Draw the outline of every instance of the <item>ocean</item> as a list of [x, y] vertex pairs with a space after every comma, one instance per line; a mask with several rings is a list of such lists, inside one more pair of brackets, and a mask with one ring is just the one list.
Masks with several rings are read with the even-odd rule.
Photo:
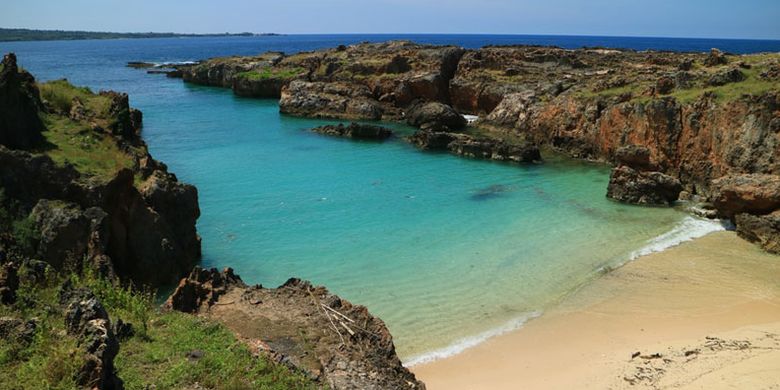
[[[541, 165], [519, 165], [472, 160], [439, 153], [421, 152], [398, 138], [381, 143], [328, 138], [307, 132], [307, 128], [336, 121], [304, 119], [280, 115], [276, 100], [238, 98], [228, 90], [191, 85], [124, 66], [128, 61], [179, 62], [218, 56], [255, 54], [270, 50], [295, 52], [358, 42], [403, 39], [439, 44], [454, 44], [472, 48], [490, 44], [544, 44], [571, 48], [593, 46], [705, 52], [713, 47], [736, 53], [780, 51], [780, 41], [715, 40], [693, 39], [485, 35], [296, 35], [286, 36], [24, 42], [0, 43], [0, 52], [16, 51], [21, 65], [42, 80], [65, 78], [95, 90], [112, 89], [129, 93], [131, 104], [144, 112], [143, 135], [154, 157], [165, 162], [180, 179], [198, 186], [202, 215], [197, 226], [203, 241], [204, 267], [232, 267], [247, 282], [273, 287], [294, 276], [307, 279], [367, 308], [387, 322], [403, 361], [413, 364], [456, 353], [499, 333], [515, 329], [607, 270], [636, 257], [723, 228], [717, 223], [696, 219], [677, 209], [631, 207], [605, 199], [609, 167], [548, 155]], [[403, 136], [414, 130], [400, 124], [387, 124]]]

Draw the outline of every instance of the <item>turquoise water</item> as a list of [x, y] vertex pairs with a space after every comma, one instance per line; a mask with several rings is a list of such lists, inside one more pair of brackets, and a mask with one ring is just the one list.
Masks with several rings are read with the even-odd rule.
[[542, 310], [594, 275], [600, 267], [625, 260], [631, 251], [644, 246], [647, 240], [666, 232], [684, 216], [673, 210], [626, 207], [604, 199], [608, 175], [607, 167], [556, 159], [545, 164], [521, 166], [470, 160], [444, 154], [424, 153], [397, 139], [383, 143], [361, 142], [319, 136], [305, 130], [324, 121], [280, 116], [276, 100], [238, 99], [225, 90], [176, 84], [169, 87], [186, 89], [187, 101], [161, 101], [145, 109], [147, 125], [144, 131], [154, 155], [172, 164], [176, 172], [199, 187], [202, 215], [198, 227], [203, 238], [204, 266], [233, 267], [246, 281], [275, 287], [294, 275], [324, 285], [349, 300], [366, 305], [390, 326], [402, 358], [411, 358]]
[[[356, 303], [365, 305], [388, 324], [402, 358], [409, 362], [454, 353], [493, 334], [513, 328], [559, 301], [569, 292], [597, 276], [601, 268], [626, 261], [641, 251], [658, 249], [701, 227], [680, 211], [623, 206], [605, 199], [608, 167], [547, 156], [546, 164], [522, 166], [466, 159], [444, 154], [422, 152], [397, 139], [381, 143], [351, 141], [320, 136], [304, 130], [326, 122], [281, 116], [276, 101], [235, 98], [229, 90], [195, 86], [123, 67], [128, 60], [190, 60], [230, 52], [261, 52], [268, 48], [259, 41], [238, 40], [236, 46], [226, 46], [223, 40], [166, 40], [0, 43], [2, 51], [15, 50], [23, 66], [44, 80], [65, 77], [78, 84], [130, 92], [131, 104], [144, 111], [144, 135], [152, 153], [182, 179], [199, 187], [202, 215], [197, 226], [203, 239], [204, 266], [233, 267], [247, 282], [275, 286], [294, 276], [311, 280]], [[297, 47], [335, 46], [337, 37], [330, 40], [297, 42]], [[395, 124], [397, 132], [407, 133], [412, 130]]]

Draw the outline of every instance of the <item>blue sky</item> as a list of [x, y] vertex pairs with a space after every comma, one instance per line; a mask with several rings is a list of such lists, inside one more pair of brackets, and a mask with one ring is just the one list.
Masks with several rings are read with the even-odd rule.
[[316, 33], [487, 33], [643, 36], [741, 38], [780, 39], [780, 0], [545, 0], [541, 1], [513, 0], [240, 0], [0, 0], [0, 27], [135, 32], [142, 31], [173, 32], [243, 32]]

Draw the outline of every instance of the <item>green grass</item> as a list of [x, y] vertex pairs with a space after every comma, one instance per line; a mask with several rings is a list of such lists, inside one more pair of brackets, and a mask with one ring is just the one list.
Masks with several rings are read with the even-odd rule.
[[[254, 356], [249, 349], [221, 324], [192, 315], [176, 312], [161, 312], [153, 303], [153, 294], [119, 286], [85, 272], [82, 276], [73, 275], [69, 277], [75, 287], [90, 288], [103, 303], [113, 322], [120, 318], [135, 325], [136, 335], [120, 342], [120, 351], [114, 362], [119, 376], [124, 381], [126, 389], [144, 389], [151, 384], [160, 389], [192, 388], [196, 384], [209, 389], [313, 389], [317, 386], [304, 375], [272, 362], [263, 356]], [[12, 306], [0, 306], [0, 316], [8, 316], [38, 319], [38, 329], [32, 343], [27, 346], [5, 341], [0, 341], [0, 389], [75, 389], [74, 376], [83, 363], [83, 353], [77, 339], [66, 334], [62, 307], [58, 303], [58, 290], [64, 278], [49, 271], [46, 282], [36, 285], [23, 284], [20, 288], [18, 302]], [[191, 361], [185, 354], [195, 350], [203, 351], [203, 357]]]
[[272, 79], [290, 79], [301, 75], [305, 70], [301, 68], [281, 69], [274, 69], [267, 67], [260, 70], [255, 70], [238, 73], [236, 76], [240, 78], [244, 78], [251, 81], [256, 81]]
[[745, 95], [760, 95], [767, 92], [780, 90], [780, 82], [761, 79], [760, 74], [767, 69], [759, 66], [755, 66], [750, 69], [740, 69], [746, 77], [744, 81], [734, 83], [730, 83], [722, 86], [702, 88], [694, 88], [686, 90], [678, 90], [670, 94], [683, 104], [692, 102], [698, 99], [706, 92], [711, 92], [715, 94], [718, 102], [725, 103], [735, 101]]
[[13, 306], [0, 305], [0, 316], [20, 317], [26, 320], [34, 317], [37, 321], [37, 329], [31, 345], [25, 345], [11, 341], [1, 340], [0, 347], [0, 388], [20, 390], [35, 389], [72, 389], [77, 388], [74, 377], [84, 360], [83, 354], [78, 347], [78, 340], [65, 332], [62, 311], [56, 308], [57, 297], [56, 278], [50, 276], [49, 281], [39, 288], [28, 285], [23, 283], [18, 292], [17, 303]]
[[67, 114], [71, 110], [74, 97], [82, 101], [86, 108], [98, 117], [107, 117], [111, 104], [111, 98], [94, 94], [89, 88], [83, 87], [76, 87], [72, 85], [66, 80], [54, 80], [39, 85], [41, 96], [50, 106], [58, 110]]
[[43, 151], [59, 165], [67, 163], [71, 164], [81, 173], [101, 179], [108, 180], [114, 177], [117, 171], [123, 168], [132, 168], [134, 164], [132, 157], [120, 149], [113, 137], [106, 133], [93, 130], [89, 124], [74, 121], [67, 117], [53, 114], [45, 114], [43, 119], [47, 129], [43, 134], [50, 147]]
[[[134, 338], [123, 344], [116, 362], [120, 375], [128, 389], [142, 388], [148, 384], [155, 384], [159, 389], [182, 388], [197, 383], [207, 388], [222, 389], [314, 389], [313, 383], [301, 374], [294, 373], [282, 366], [269, 362], [266, 358], [254, 357], [249, 349], [235, 338], [233, 334], [221, 325], [196, 317], [182, 313], [173, 312], [154, 316], [147, 339]], [[204, 354], [200, 359], [191, 362], [186, 356], [187, 352], [199, 350]]]

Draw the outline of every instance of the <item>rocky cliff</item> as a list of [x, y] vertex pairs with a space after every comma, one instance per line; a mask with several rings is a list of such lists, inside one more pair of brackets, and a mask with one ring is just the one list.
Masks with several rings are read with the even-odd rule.
[[[708, 53], [686, 53], [585, 48], [576, 50], [534, 46], [492, 46], [471, 50], [448, 46], [420, 45], [404, 41], [381, 43], [368, 43], [285, 56], [277, 52], [256, 58], [274, 57], [272, 61], [235, 58], [209, 60], [183, 71], [185, 80], [212, 85], [235, 87], [236, 72], [228, 69], [259, 73], [280, 85], [280, 111], [295, 115], [332, 118], [402, 120], [423, 129], [411, 140], [422, 147], [452, 150], [455, 154], [464, 149], [448, 143], [465, 136], [499, 143], [549, 147], [574, 157], [616, 163], [619, 149], [638, 145], [647, 149], [652, 171], [628, 172], [628, 165], [614, 171], [610, 193], [615, 199], [635, 203], [667, 203], [681, 197], [711, 201], [719, 195], [712, 181], [725, 176], [759, 173], [769, 175], [780, 175], [777, 159], [780, 124], [780, 54], [733, 55], [714, 49]], [[463, 114], [479, 115], [479, 119], [465, 130], [444, 120], [416, 120], [415, 112], [428, 101]], [[477, 153], [458, 153], [468, 156], [502, 156], [506, 147], [484, 147]], [[655, 191], [663, 187], [662, 193], [642, 197], [643, 189]], [[721, 207], [720, 215], [738, 220]], [[755, 234], [739, 233], [752, 240]]]
[[[34, 388], [41, 382], [59, 388], [117, 389], [127, 388], [264, 388], [269, 384], [279, 388], [384, 389], [424, 389], [424, 385], [402, 366], [385, 324], [366, 310], [296, 278], [276, 289], [246, 286], [233, 272], [206, 271], [194, 266], [200, 256], [200, 240], [194, 227], [199, 214], [196, 188], [178, 181], [165, 165], [151, 158], [140, 135], [142, 114], [129, 106], [128, 95], [109, 91], [96, 94], [62, 80], [38, 84], [30, 74], [18, 71], [13, 54], [3, 60], [0, 99], [12, 109], [0, 109], [0, 124], [4, 124], [0, 148], [0, 346], [0, 387], [7, 388], [23, 377], [37, 381], [19, 388]], [[355, 138], [384, 139], [393, 133], [383, 127], [354, 124], [318, 129], [322, 133]], [[155, 309], [145, 287], [171, 284], [182, 280], [166, 306], [175, 311]], [[42, 369], [24, 370], [32, 362]], [[40, 372], [54, 366], [56, 373]], [[201, 315], [196, 318], [176, 311]]]
[[[62, 80], [38, 85], [29, 73], [19, 71], [13, 53], [5, 56], [0, 74], [0, 130], [0, 187], [2, 191], [2, 209], [13, 211], [0, 221], [3, 231], [10, 231], [14, 221], [27, 222], [35, 233], [29, 255], [45, 260], [56, 268], [80, 268], [85, 261], [96, 266], [104, 272], [140, 284], [159, 285], [174, 282], [187, 273], [200, 258], [200, 240], [194, 227], [199, 214], [196, 188], [180, 182], [165, 167], [150, 156], [140, 136], [141, 113], [130, 108], [127, 95], [113, 92], [94, 94], [86, 89], [74, 87]], [[5, 235], [0, 247], [14, 248], [11, 235]]]
[[366, 390], [401, 389], [425, 389], [424, 384], [402, 365], [396, 354], [392, 338], [385, 324], [378, 318], [371, 315], [365, 307], [355, 305], [330, 293], [323, 287], [316, 287], [305, 281], [291, 279], [281, 286], [271, 289], [260, 286], [248, 286], [229, 268], [221, 272], [196, 268], [187, 278], [183, 279], [166, 304], [168, 308], [200, 315], [223, 323], [259, 353], [265, 353], [302, 371], [322, 385], [335, 390], [357, 389]]

